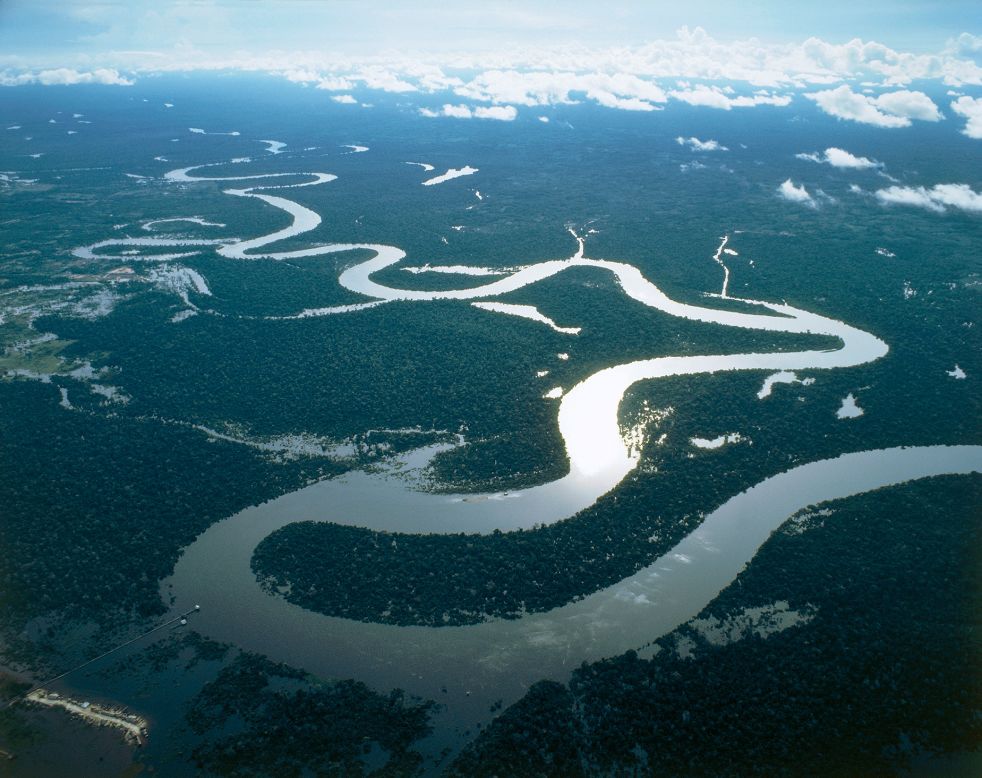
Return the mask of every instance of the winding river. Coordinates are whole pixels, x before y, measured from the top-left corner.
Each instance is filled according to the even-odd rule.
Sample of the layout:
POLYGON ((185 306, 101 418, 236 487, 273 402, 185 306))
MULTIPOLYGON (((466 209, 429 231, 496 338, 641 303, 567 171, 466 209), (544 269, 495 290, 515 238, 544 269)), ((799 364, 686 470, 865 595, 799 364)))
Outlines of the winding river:
MULTIPOLYGON (((882 339, 842 322, 784 304, 743 300, 766 311, 759 314, 705 308, 672 300, 630 264, 586 257, 584 239, 573 233, 579 247, 572 256, 508 270, 484 285, 458 290, 424 291, 391 288, 373 280, 373 274, 405 259, 403 250, 382 244, 331 244, 290 251, 269 251, 271 244, 314 230, 322 221, 317 213, 283 196, 262 192, 325 184, 335 178, 327 173, 277 174, 209 178, 192 174, 208 165, 173 170, 164 177, 174 183, 253 181, 286 176, 310 178, 300 183, 268 183, 223 190, 230 196, 256 199, 291 216, 288 227, 248 240, 114 239, 76 249, 78 257, 112 257, 101 250, 118 246, 180 247, 180 252, 145 257, 154 261, 172 260, 209 246, 230 260, 291 259, 363 249, 374 256, 340 273, 341 285, 366 297, 364 304, 298 311, 294 317, 335 315, 396 300, 424 302, 441 299, 486 301, 578 266, 610 271, 628 297, 667 314, 715 324, 766 331, 831 335, 842 341, 838 349, 655 358, 610 366, 586 378, 563 395, 557 416, 569 461, 569 474, 555 481, 504 495, 456 497, 415 491, 392 473, 355 472, 308 487, 245 510, 207 529, 185 552, 161 590, 177 611, 199 603, 203 610, 194 627, 201 632, 325 676, 362 679, 379 689, 398 688, 445 703, 445 723, 462 730, 489 718, 488 705, 501 698, 506 704, 519 699, 530 684, 542 678, 565 679, 578 664, 640 647, 697 615, 750 561, 771 532, 802 507, 928 476, 982 471, 982 446, 940 446, 862 451, 797 467, 769 478, 728 500, 668 553, 626 580, 552 611, 461 627, 405 627, 357 622, 311 612, 262 591, 249 566, 254 549, 267 535, 295 521, 323 521, 404 533, 505 532, 560 521, 589 506, 623 480, 638 464, 638 455, 623 441, 616 416, 625 392, 639 380, 739 370, 781 371, 830 369, 869 363, 889 351, 882 339)), ((421 466, 433 450, 419 452, 404 467, 421 466)))

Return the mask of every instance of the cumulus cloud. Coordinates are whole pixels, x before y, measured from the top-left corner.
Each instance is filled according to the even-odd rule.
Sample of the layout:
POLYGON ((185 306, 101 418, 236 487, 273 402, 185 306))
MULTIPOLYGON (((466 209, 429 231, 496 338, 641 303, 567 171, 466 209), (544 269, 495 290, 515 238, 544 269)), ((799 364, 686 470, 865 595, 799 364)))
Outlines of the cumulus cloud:
POLYGON ((971 58, 977 58, 982 52, 982 36, 977 36, 963 31, 956 39, 949 40, 945 48, 945 53, 957 56, 965 56, 971 58))
POLYGON ((460 118, 472 118, 473 114, 469 106, 463 104, 459 105, 444 104, 439 110, 434 110, 425 108, 421 108, 419 112, 422 116, 429 118, 443 117, 460 118))
POLYGON ((803 96, 815 101, 824 112, 841 119, 847 119, 859 122, 885 127, 905 127, 910 125, 910 119, 888 115, 877 109, 874 99, 854 92, 846 84, 833 90, 826 90, 813 93, 807 93, 803 96))
MULTIPOLYGON (((745 82, 755 86, 771 88, 812 84, 832 84, 850 79, 900 87, 920 79, 939 79, 948 85, 982 84, 982 69, 968 55, 969 44, 935 53, 914 53, 895 50, 880 43, 855 39, 836 45, 813 37, 801 43, 767 44, 757 40, 718 41, 701 29, 682 27, 673 39, 656 40, 633 47, 590 48, 573 46, 495 53, 499 68, 557 72, 564 71, 568 74, 599 73, 618 73, 644 79, 696 79, 706 81, 745 82)), ((471 56, 458 57, 455 64, 463 68, 485 69, 488 57, 477 52, 471 56)), ((698 89, 679 85, 680 93, 694 92, 692 99, 710 101, 721 108, 723 101, 698 89)), ((755 105, 786 98, 762 95, 764 99, 736 98, 736 105, 755 105)), ((634 97, 658 104, 660 100, 608 90, 623 97, 634 97)))
POLYGON ((919 91, 901 90, 880 95, 875 101, 877 106, 888 113, 897 116, 925 121, 938 121, 944 118, 937 106, 927 95, 919 91))
POLYGON ((332 96, 332 100, 338 103, 345 104, 357 104, 358 101, 352 95, 348 94, 338 95, 332 96))
POLYGON ((817 208, 817 203, 812 196, 803 185, 795 185, 790 178, 782 183, 777 189, 779 196, 789 201, 805 205, 813 208, 817 208))
POLYGON ((937 107, 929 97, 921 92, 905 90, 883 94, 876 98, 855 92, 846 84, 833 89, 804 94, 804 96, 815 101, 824 112, 841 119, 846 119, 882 127, 893 128, 910 126, 912 119, 935 121, 943 118, 937 107))
POLYGON ((714 151, 726 151, 729 149, 713 139, 703 141, 695 137, 685 138, 680 136, 675 139, 677 144, 684 146, 688 146, 692 151, 699 151, 703 152, 714 151))
POLYGON ((607 92, 597 91, 589 94, 599 105, 620 110, 641 111, 648 111, 661 110, 663 109, 648 102, 635 97, 629 98, 622 98, 607 92))
POLYGON ((420 115, 430 118, 443 117, 466 119, 474 118, 507 121, 515 120, 518 110, 513 106, 479 106, 473 109, 465 104, 454 105, 445 103, 440 110, 435 110, 424 108, 420 109, 420 115))
POLYGON ((959 53, 948 49, 939 54, 917 54, 897 51, 877 42, 854 39, 844 44, 831 44, 817 38, 809 38, 800 48, 799 59, 812 64, 818 74, 825 72, 838 76, 835 80, 842 80, 846 78, 877 77, 886 85, 903 85, 919 79, 941 79, 946 85, 959 86, 965 83, 975 84, 982 83, 982 69, 969 59, 961 59, 959 53))
POLYGON ((38 84, 48 86, 57 85, 98 84, 120 86, 132 86, 135 82, 122 76, 116 69, 108 68, 101 68, 88 71, 81 71, 69 68, 58 68, 33 72, 24 72, 14 75, 7 72, 0 73, 0 86, 17 86, 31 84, 38 84))
POLYGON ((957 114, 966 118, 967 122, 965 127, 961 132, 971 138, 982 139, 982 98, 974 98, 963 96, 951 103, 951 109, 957 114))
POLYGON ((477 75, 468 82, 453 89, 458 96, 484 102, 504 102, 527 106, 545 105, 576 102, 569 95, 579 84, 577 74, 558 71, 534 71, 520 72, 516 70, 487 70, 477 75))
POLYGON ((975 192, 968 184, 939 184, 931 188, 894 186, 876 191, 875 196, 882 204, 893 204, 906 205, 924 208, 936 212, 943 212, 950 207, 973 213, 982 213, 982 192, 975 192))
MULTIPOLYGON (((333 76, 328 76, 322 77, 314 75, 311 80, 316 81, 316 88, 329 91, 347 91, 355 88, 355 83, 348 78, 333 76)), ((307 73, 304 71, 299 72, 293 71, 292 73, 293 77, 287 76, 293 80, 299 81, 303 83, 307 81, 305 77, 307 73)))
POLYGON ((513 106, 512 105, 501 106, 479 107, 475 108, 473 114, 475 118, 484 119, 491 119, 503 121, 511 121, 515 119, 517 115, 517 109, 513 106))
POLYGON ((822 153, 815 152, 795 154, 796 158, 814 162, 828 164, 834 167, 848 169, 865 169, 882 167, 882 163, 865 157, 856 156, 845 150, 835 147, 829 147, 822 153))
POLYGON ((787 106, 791 101, 791 97, 787 95, 773 95, 766 93, 756 93, 750 96, 744 95, 732 97, 727 93, 727 89, 716 86, 699 85, 693 88, 670 91, 669 95, 673 98, 687 103, 691 105, 709 107, 725 110, 729 110, 735 107, 750 107, 762 105, 787 106))

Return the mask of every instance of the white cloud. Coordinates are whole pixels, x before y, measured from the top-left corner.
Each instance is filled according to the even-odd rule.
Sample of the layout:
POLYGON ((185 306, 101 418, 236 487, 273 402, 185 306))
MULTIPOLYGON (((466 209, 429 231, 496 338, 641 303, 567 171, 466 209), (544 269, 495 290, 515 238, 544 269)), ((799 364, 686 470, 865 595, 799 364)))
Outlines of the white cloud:
POLYGON ((520 72, 516 70, 488 70, 478 74, 468 82, 453 90, 458 96, 485 102, 504 102, 527 106, 544 105, 575 102, 569 96, 570 91, 576 88, 578 82, 576 74, 559 71, 536 71, 520 72))
POLYGON ((445 104, 442 109, 442 115, 453 118, 472 118, 473 114, 469 106, 463 104, 459 105, 455 105, 445 104))
MULTIPOLYGON (((181 2, 181 28, 161 22, 168 12, 152 11, 135 30, 107 15, 119 15, 118 4, 98 4, 102 20, 121 37, 111 45, 106 37, 102 51, 90 47, 67 57, 63 49, 49 55, 32 55, 32 67, 90 67, 93 61, 104 67, 137 74, 200 70, 234 70, 277 73, 291 80, 336 91, 351 92, 351 85, 331 84, 337 78, 392 92, 439 91, 449 89, 482 90, 481 78, 486 73, 517 73, 529 89, 505 100, 459 94, 483 102, 526 105, 573 101, 591 92, 601 97, 605 91, 635 110, 642 102, 656 105, 667 100, 656 81, 674 82, 680 95, 719 107, 785 103, 788 97, 769 94, 731 97, 729 104, 691 84, 739 82, 772 89, 853 81, 864 86, 903 86, 917 80, 936 80, 952 87, 982 84, 982 69, 977 62, 981 38, 965 33, 938 51, 917 53, 893 49, 876 41, 853 40, 834 44, 815 37, 800 42, 766 43, 758 39, 719 41, 700 28, 683 27, 672 37, 630 46, 589 47, 575 44, 500 47, 436 48, 425 57, 373 52, 360 53, 338 46, 285 46, 286 51, 216 44, 215 31, 233 29, 240 16, 227 9, 214 18, 206 13, 214 4, 181 2), (194 25, 186 18, 192 6, 204 16, 194 25), (208 45, 194 45, 198 35, 208 45), (521 93, 533 102, 521 102, 521 93)), ((0 56, 1 65, 18 69, 4 75, 5 83, 17 82, 27 59, 15 51, 0 56)), ((496 93, 506 85, 487 83, 485 91, 496 93)), ((497 81, 517 80, 513 74, 497 81)))
POLYGON ((826 72, 838 76, 837 81, 849 78, 877 78, 887 85, 902 85, 918 79, 941 79, 945 84, 956 86, 966 83, 982 84, 982 70, 972 61, 958 58, 958 54, 947 50, 939 54, 917 54, 897 51, 877 42, 854 39, 844 44, 830 44, 815 37, 802 44, 798 53, 802 65, 810 63, 817 73, 826 72))
POLYGON ((713 139, 703 141, 695 137, 685 138, 680 136, 675 139, 677 144, 684 146, 688 146, 692 151, 700 151, 704 152, 713 151, 726 151, 729 149, 713 139))
POLYGON ((703 85, 699 85, 693 89, 670 91, 670 96, 678 100, 697 106, 711 107, 730 111, 730 98, 717 87, 710 87, 703 85))
POLYGON ((474 118, 507 121, 515 120, 518 110, 513 106, 479 106, 473 109, 465 104, 454 105, 445 103, 440 110, 435 110, 423 108, 419 111, 420 115, 430 118, 445 117, 467 119, 474 118))
POLYGON ((360 85, 365 88, 397 93, 420 92, 420 87, 411 83, 399 74, 397 68, 388 68, 377 66, 369 66, 341 74, 335 73, 325 73, 315 69, 301 67, 284 70, 278 70, 280 74, 289 80, 303 84, 314 83, 317 89, 329 91, 349 92, 360 85))
POLYGON ((826 90, 813 93, 806 93, 804 96, 815 101, 824 112, 841 119, 847 119, 859 122, 885 127, 905 127, 910 125, 910 120, 905 118, 887 115, 876 108, 874 99, 852 92, 849 86, 844 85, 832 90, 826 90))
POLYGON ((977 58, 982 51, 982 36, 977 36, 963 31, 957 38, 948 41, 944 51, 949 54, 960 56, 966 56, 970 58, 977 58))
POLYGON ((529 106, 578 103, 583 99, 591 100, 603 106, 622 110, 645 111, 657 110, 656 104, 668 100, 663 90, 654 82, 623 72, 607 73, 599 72, 579 73, 562 70, 538 70, 495 69, 484 71, 454 89, 458 96, 483 102, 508 103, 529 106))
POLYGON ((80 71, 68 68, 58 68, 33 72, 24 72, 14 75, 7 72, 0 73, 0 86, 17 86, 31 84, 38 84, 48 86, 57 85, 97 84, 121 86, 132 86, 135 82, 120 75, 117 70, 109 68, 100 68, 90 71, 80 71))
POLYGON ((803 185, 795 185, 790 178, 780 185, 777 189, 778 194, 783 198, 792 202, 803 204, 813 208, 817 208, 817 204, 811 195, 803 185))
POLYGON ((348 94, 344 94, 340 95, 336 95, 331 97, 332 100, 338 103, 343 104, 357 104, 358 101, 352 95, 348 94))
POLYGON ((447 75, 439 65, 420 62, 408 62, 401 66, 401 75, 408 79, 416 82, 421 90, 428 92, 445 91, 459 86, 464 83, 459 77, 447 75))
POLYGON ((601 106, 623 110, 640 111, 646 111, 663 110, 650 103, 637 97, 627 98, 623 98, 604 91, 593 91, 587 95, 593 99, 601 106))
POLYGON ((944 205, 935 201, 924 187, 913 188, 909 187, 894 186, 879 190, 875 193, 876 198, 883 204, 899 204, 920 207, 939 212, 945 211, 944 205))
POLYGON ((419 88, 398 75, 391 70, 379 67, 368 67, 353 75, 352 78, 358 80, 367 88, 397 93, 417 92, 419 88))
POLYGON ((951 109, 957 114, 966 118, 967 122, 965 127, 961 132, 971 138, 982 139, 982 98, 974 98, 963 96, 951 103, 951 109))
POLYGON ((828 147, 822 155, 817 152, 795 154, 796 158, 809 161, 828 164, 834 167, 848 169, 865 169, 882 167, 882 163, 865 157, 856 156, 845 150, 835 147, 828 147))
POLYGON ((872 168, 881 167, 882 163, 867 158, 854 155, 847 151, 836 147, 830 147, 825 150, 825 156, 824 161, 834 167, 841 168, 865 169, 872 168))
POLYGON ((496 106, 484 107, 480 106, 474 109, 473 114, 475 118, 484 119, 490 119, 504 121, 511 121, 515 119, 517 115, 517 109, 513 106, 507 105, 505 106, 496 106))
POLYGON ((318 81, 321 77, 319 73, 314 70, 300 67, 296 67, 278 71, 279 75, 292 82, 305 84, 318 81))
POLYGON ((929 97, 921 92, 902 90, 881 95, 875 98, 853 92, 849 85, 841 85, 835 89, 809 93, 805 93, 805 97, 815 101, 824 112, 841 119, 846 119, 882 127, 893 128, 910 126, 912 119, 935 121, 943 118, 937 107, 929 97))
POLYGON ((723 88, 714 85, 710 86, 701 84, 693 88, 672 91, 668 94, 673 98, 695 106, 710 107, 725 110, 730 110, 735 107, 752 107, 758 105, 764 105, 787 106, 791 101, 791 97, 787 95, 773 95, 766 93, 756 93, 750 96, 729 97, 733 90, 729 87, 723 88))
POLYGON ((307 71, 291 71, 295 78, 290 75, 286 76, 292 80, 303 82, 310 80, 316 82, 316 88, 329 91, 347 91, 353 89, 356 84, 348 78, 332 76, 321 77, 316 75, 310 79, 306 79, 307 71))
POLYGON ((938 121, 944 118, 933 101, 924 92, 905 90, 901 90, 896 92, 884 93, 875 100, 877 107, 890 114, 897 116, 925 121, 938 121))
POLYGON ((915 206, 938 212, 944 212, 947 206, 974 213, 982 213, 982 192, 976 192, 966 184, 939 184, 931 188, 894 186, 879 190, 874 194, 882 204, 895 204, 915 206))
MULTIPOLYGON (((147 24, 139 37, 126 32, 127 46, 107 46, 104 53, 38 55, 29 61, 17 54, 0 54, 0 84, 11 85, 48 82, 39 79, 39 67, 55 67, 44 78, 54 83, 131 83, 136 76, 169 72, 231 70, 277 74, 289 80, 331 92, 357 95, 359 87, 401 94, 453 91, 461 101, 494 106, 536 106, 589 102, 619 110, 654 111, 670 99, 723 110, 764 105, 787 106, 793 97, 773 90, 818 88, 811 98, 830 104, 833 115, 888 127, 908 126, 912 119, 935 120, 942 118, 936 107, 922 92, 894 92, 878 97, 850 92, 820 99, 844 81, 868 87, 902 87, 916 80, 935 80, 952 87, 982 84, 982 68, 975 61, 981 48, 978 36, 963 34, 940 51, 919 53, 896 50, 875 41, 852 40, 839 44, 812 38, 797 43, 766 43, 756 39, 719 41, 700 28, 682 28, 672 37, 631 46, 590 47, 574 44, 433 50, 425 55, 368 52, 361 54, 335 47, 287 47, 287 52, 239 48, 236 54, 211 44, 195 46, 188 32, 147 24), (668 93, 660 84, 674 84, 674 90, 668 93), (94 61, 104 68, 91 72, 94 61)), ((196 31, 229 26, 230 18, 192 26, 196 31)))
POLYGON ((781 107, 787 106, 791 103, 792 99, 790 95, 765 94, 755 94, 752 96, 739 96, 731 99, 729 104, 733 107, 750 107, 760 105, 769 105, 781 107))

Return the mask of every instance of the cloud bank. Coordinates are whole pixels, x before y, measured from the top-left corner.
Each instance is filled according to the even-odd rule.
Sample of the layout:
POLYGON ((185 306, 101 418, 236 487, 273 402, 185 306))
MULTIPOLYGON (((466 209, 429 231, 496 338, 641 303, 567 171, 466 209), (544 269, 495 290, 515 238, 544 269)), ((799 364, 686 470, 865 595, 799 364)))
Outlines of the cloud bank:
POLYGON ((48 86, 88 84, 98 84, 120 86, 132 86, 135 81, 124 77, 115 69, 109 68, 100 68, 89 71, 81 71, 69 68, 57 68, 45 70, 21 72, 15 75, 6 72, 0 73, 0 86, 17 86, 35 84, 48 86))
MULTIPOLYGON (((689 79, 711 82, 743 82, 755 87, 781 88, 826 85, 853 79, 902 88, 916 80, 936 80, 953 87, 982 84, 982 68, 976 62, 980 48, 977 37, 966 33, 936 52, 918 53, 897 50, 878 42, 855 39, 836 44, 813 36, 801 42, 766 43, 756 38, 719 42, 703 29, 682 26, 672 38, 653 40, 634 46, 537 45, 451 50, 413 58, 377 54, 355 55, 330 49, 277 51, 255 54, 214 54, 212 48, 189 46, 186 33, 170 42, 156 28, 143 46, 132 50, 78 55, 79 60, 138 73, 197 70, 248 70, 279 73, 307 71, 311 84, 322 78, 348 78, 385 91, 427 91, 458 86, 477 91, 510 71, 537 73, 536 78, 547 81, 550 74, 570 75, 582 80, 573 91, 604 91, 626 100, 637 99, 653 104, 664 101, 653 82, 658 79, 689 79), (622 82, 612 89, 610 79, 622 82)), ((720 97, 697 87, 678 90, 688 98, 724 104, 720 97)), ((21 66, 24 57, 0 57, 0 65, 21 66)), ((40 67, 77 65, 62 58, 56 64, 40 63, 40 67)), ((738 104, 760 104, 752 95, 738 104)), ((516 98, 506 102, 521 104, 516 98)))

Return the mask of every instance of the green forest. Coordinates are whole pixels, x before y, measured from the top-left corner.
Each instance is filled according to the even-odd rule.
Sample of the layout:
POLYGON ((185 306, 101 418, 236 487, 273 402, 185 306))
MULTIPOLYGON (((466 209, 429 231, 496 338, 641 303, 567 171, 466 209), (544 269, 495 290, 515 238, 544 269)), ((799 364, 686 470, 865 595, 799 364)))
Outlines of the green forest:
POLYGON ((630 651, 619 657, 579 667, 567 685, 542 682, 491 724, 457 759, 449 773, 456 776, 642 774, 687 776, 804 775, 843 776, 896 774, 931 754, 973 752, 982 740, 982 678, 977 671, 982 645, 977 627, 982 608, 982 574, 977 551, 982 545, 982 477, 940 477, 828 504, 831 514, 788 523, 768 540, 750 566, 699 615, 723 620, 744 609, 783 600, 814 613, 812 620, 762 638, 754 634, 724 645, 712 644, 692 625, 684 625, 640 652, 630 651))

